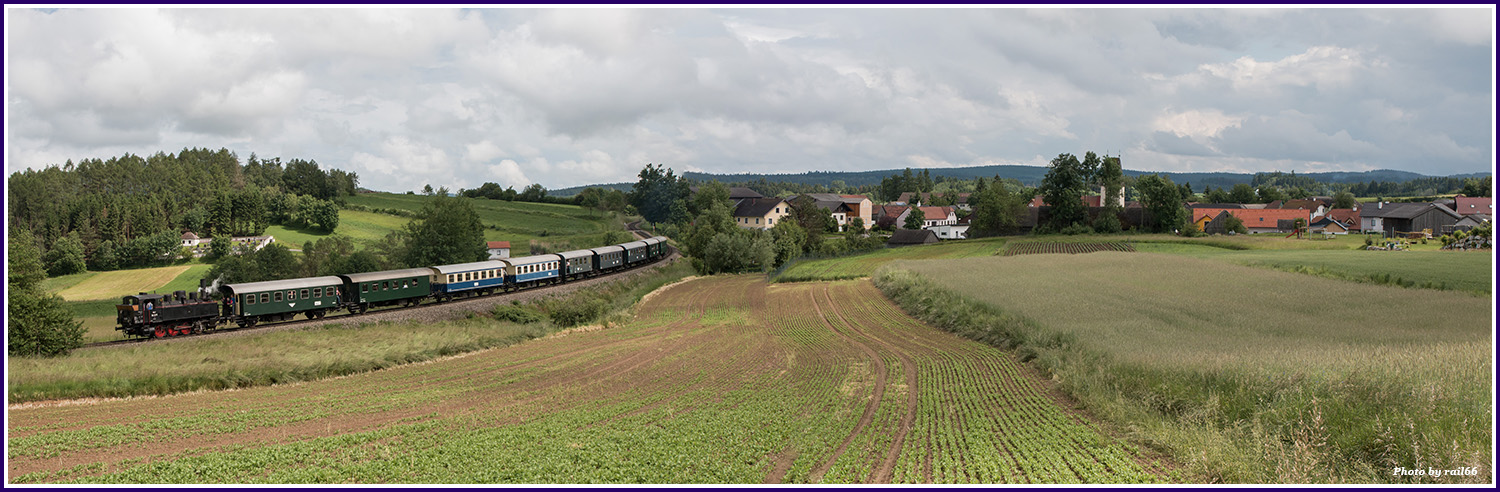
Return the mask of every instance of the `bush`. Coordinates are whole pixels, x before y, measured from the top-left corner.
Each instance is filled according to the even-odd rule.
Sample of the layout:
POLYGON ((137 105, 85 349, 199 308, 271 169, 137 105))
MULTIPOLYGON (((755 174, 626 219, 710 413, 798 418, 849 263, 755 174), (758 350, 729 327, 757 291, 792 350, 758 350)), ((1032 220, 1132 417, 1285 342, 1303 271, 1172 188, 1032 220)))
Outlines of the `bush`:
POLYGON ((8 294, 8 354, 12 356, 38 356, 49 357, 65 355, 74 349, 82 346, 85 330, 66 307, 61 297, 35 288, 12 289, 8 294))
POLYGON ((551 303, 551 310, 548 315, 554 324, 560 327, 569 327, 581 325, 597 320, 608 308, 610 303, 608 299, 592 296, 576 296, 564 302, 551 303))
POLYGON ((535 310, 514 303, 511 305, 504 305, 496 306, 492 311, 492 315, 496 320, 505 321, 521 324, 531 324, 543 321, 545 318, 543 314, 535 310))
POLYGON ((1058 233, 1063 234, 1070 235, 1089 234, 1094 232, 1094 229, 1086 225, 1079 223, 1075 223, 1059 230, 1058 233))
POLYGON ((1122 225, 1117 215, 1110 211, 1103 212, 1094 220, 1093 225, 1094 231, 1103 234, 1112 234, 1122 232, 1122 225))

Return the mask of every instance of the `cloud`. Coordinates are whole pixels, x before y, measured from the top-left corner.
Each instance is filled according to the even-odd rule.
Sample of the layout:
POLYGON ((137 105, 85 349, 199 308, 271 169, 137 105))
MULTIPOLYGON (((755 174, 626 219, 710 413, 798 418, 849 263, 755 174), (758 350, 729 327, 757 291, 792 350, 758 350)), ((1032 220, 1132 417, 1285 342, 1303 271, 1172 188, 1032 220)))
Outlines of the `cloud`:
POLYGON ((365 187, 403 191, 425 183, 457 189, 494 181, 519 188, 533 182, 552 188, 631 180, 646 162, 709 172, 802 172, 999 163, 1043 164, 1058 153, 1125 152, 1132 169, 1190 170, 1403 169, 1434 175, 1489 170, 1493 161, 1493 9, 307 9, 92 9, 8 10, 7 171, 128 152, 145 155, 188 147, 227 148, 241 155, 299 157, 358 172, 365 187))

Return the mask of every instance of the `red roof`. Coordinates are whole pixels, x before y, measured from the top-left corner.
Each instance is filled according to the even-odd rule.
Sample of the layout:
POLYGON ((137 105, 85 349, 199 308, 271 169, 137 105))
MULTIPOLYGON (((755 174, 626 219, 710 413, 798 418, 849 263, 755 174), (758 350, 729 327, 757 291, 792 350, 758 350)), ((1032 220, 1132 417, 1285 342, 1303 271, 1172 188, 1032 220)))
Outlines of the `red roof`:
POLYGON ((1360 230, 1360 215, 1358 210, 1354 209, 1329 209, 1326 216, 1347 225, 1351 229, 1356 230, 1360 230))
POLYGON ((1276 228, 1278 220, 1285 219, 1290 220, 1300 218, 1307 222, 1310 218, 1309 211, 1300 209, 1220 209, 1201 208, 1192 210, 1192 217, 1195 222, 1205 215, 1216 217, 1220 211, 1227 211, 1232 215, 1240 219, 1247 228, 1276 228))
POLYGON ((510 245, 509 241, 487 241, 487 249, 510 249, 510 245))
POLYGON ((951 213, 951 207, 943 206, 944 207, 932 206, 923 206, 918 208, 922 211, 925 220, 945 220, 951 213))
POLYGON ((868 197, 864 195, 838 195, 842 198, 868 199, 868 197))
POLYGON ((1043 196, 1037 195, 1030 201, 1030 206, 1035 207, 1046 206, 1043 196))
POLYGON ((1488 197, 1467 197, 1459 195, 1455 197, 1455 204, 1456 212, 1462 215, 1469 215, 1478 213, 1489 214, 1493 214, 1492 198, 1488 197))

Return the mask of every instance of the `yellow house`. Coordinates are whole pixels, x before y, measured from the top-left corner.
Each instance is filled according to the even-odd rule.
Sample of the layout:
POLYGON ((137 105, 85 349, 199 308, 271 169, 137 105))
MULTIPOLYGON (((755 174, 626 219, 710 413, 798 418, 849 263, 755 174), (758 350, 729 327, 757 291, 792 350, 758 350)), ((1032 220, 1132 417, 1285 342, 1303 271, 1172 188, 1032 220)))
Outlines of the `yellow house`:
POLYGON ((762 229, 770 229, 790 214, 789 207, 785 200, 775 197, 766 198, 748 198, 739 201, 734 212, 734 220, 739 227, 762 229))
POLYGON ((1196 226, 1199 231, 1204 231, 1207 224, 1214 219, 1215 215, 1204 214, 1192 223, 1196 226))

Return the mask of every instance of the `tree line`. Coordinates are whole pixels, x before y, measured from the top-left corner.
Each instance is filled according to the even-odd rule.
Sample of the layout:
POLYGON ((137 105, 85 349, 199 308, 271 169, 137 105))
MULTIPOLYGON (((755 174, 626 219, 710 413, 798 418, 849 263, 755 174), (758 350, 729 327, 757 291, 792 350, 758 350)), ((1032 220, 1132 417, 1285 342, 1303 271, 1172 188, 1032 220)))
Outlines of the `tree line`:
POLYGON ((337 227, 339 205, 357 189, 358 175, 336 169, 322 170, 315 161, 292 159, 283 164, 280 158, 263 160, 252 154, 244 165, 227 149, 214 150, 194 148, 170 154, 160 152, 149 157, 127 154, 106 160, 93 158, 37 170, 27 169, 12 174, 7 181, 10 228, 26 228, 49 262, 44 265, 50 275, 81 272, 80 265, 97 270, 145 266, 176 255, 180 233, 188 230, 204 237, 260 235, 271 224, 331 231, 337 227))

